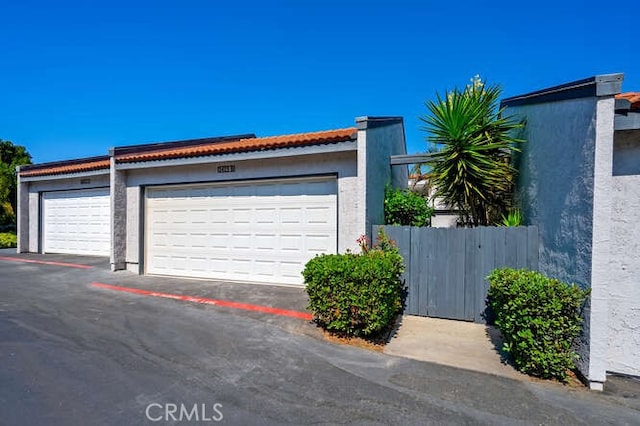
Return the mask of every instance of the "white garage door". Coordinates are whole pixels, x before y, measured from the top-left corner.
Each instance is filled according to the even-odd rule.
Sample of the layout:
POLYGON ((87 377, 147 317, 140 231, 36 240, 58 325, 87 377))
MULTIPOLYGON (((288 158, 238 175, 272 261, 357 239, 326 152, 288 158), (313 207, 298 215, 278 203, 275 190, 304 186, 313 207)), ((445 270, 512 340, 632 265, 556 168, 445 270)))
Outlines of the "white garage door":
POLYGON ((337 182, 335 178, 310 178, 305 179, 198 185, 173 187, 149 188, 146 193, 146 272, 153 274, 170 275, 274 283, 302 284, 301 272, 306 262, 317 254, 337 252, 337 182))
POLYGON ((71 191, 45 192, 42 197, 43 207, 43 252, 52 253, 83 254, 87 255, 110 256, 110 205, 109 188, 97 189, 71 191))

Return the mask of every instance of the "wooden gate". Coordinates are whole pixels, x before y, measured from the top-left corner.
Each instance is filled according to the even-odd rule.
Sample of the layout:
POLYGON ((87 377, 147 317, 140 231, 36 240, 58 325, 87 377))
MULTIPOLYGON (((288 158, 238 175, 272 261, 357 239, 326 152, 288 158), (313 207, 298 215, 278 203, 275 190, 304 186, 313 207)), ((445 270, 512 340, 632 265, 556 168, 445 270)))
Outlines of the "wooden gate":
POLYGON ((404 276, 407 292, 405 314, 471 321, 482 323, 486 322, 486 299, 488 287, 487 276, 494 268, 504 267, 523 268, 538 270, 538 230, 536 226, 520 227, 435 228, 427 228, 375 225, 372 230, 375 237, 378 227, 383 228, 389 237, 395 241, 405 261, 406 270, 404 276))

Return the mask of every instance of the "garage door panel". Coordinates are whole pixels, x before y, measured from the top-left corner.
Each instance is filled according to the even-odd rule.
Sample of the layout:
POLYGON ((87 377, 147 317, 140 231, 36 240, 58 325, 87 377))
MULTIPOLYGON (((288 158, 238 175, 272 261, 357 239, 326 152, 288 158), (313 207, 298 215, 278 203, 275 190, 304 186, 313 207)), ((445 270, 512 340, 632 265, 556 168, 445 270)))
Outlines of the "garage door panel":
POLYGON ((232 211, 232 223, 237 224, 247 224, 251 223, 251 221, 255 214, 250 208, 237 208, 232 211))
POLYGON ((285 234, 280 236, 279 240, 279 247, 283 252, 300 251, 302 250, 302 242, 303 236, 299 234, 287 235, 285 234))
POLYGON ((147 273, 283 283, 302 284, 301 270, 309 259, 319 253, 332 253, 336 252, 337 228, 337 184, 335 178, 292 181, 253 182, 249 184, 197 186, 188 186, 147 190, 147 228, 146 233, 147 273), (175 258, 183 263, 179 266, 174 263, 175 258))
POLYGON ((255 247, 254 245, 256 251, 269 254, 272 254, 276 252, 277 246, 274 245, 274 241, 276 241, 277 235, 272 233, 273 234, 256 234, 254 239, 255 247))
POLYGON ((110 252, 110 198, 108 189, 93 189, 87 190, 48 192, 42 194, 43 252, 48 253, 83 254, 91 255, 108 256, 110 252))
POLYGON ((325 225, 330 223, 333 212, 329 209, 325 207, 311 207, 306 209, 305 214, 305 223, 309 225, 325 225))
POLYGON ((207 234, 205 233, 200 233, 196 234, 191 232, 190 236, 191 242, 191 247, 199 251, 200 251, 201 248, 207 248, 209 245, 209 238, 207 234))
POLYGON ((324 253, 326 245, 330 244, 330 240, 331 236, 329 235, 307 235, 306 243, 307 245, 307 251, 311 252, 315 255, 316 254, 324 253))
POLYGON ((292 224, 299 224, 303 223, 303 215, 304 209, 296 207, 291 207, 289 208, 282 208, 280 211, 280 223, 289 225, 292 224))
POLYGON ((268 277, 272 276, 275 268, 277 268, 277 262, 270 260, 256 260, 254 263, 254 268, 256 275, 263 277, 268 277))
POLYGON ((292 280, 295 279, 299 279, 301 270, 302 270, 303 266, 300 262, 280 262, 280 274, 283 278, 292 280))
POLYGON ((202 257, 193 257, 188 259, 188 269, 192 271, 193 271, 194 274, 198 274, 203 272, 207 272, 207 259, 202 257))

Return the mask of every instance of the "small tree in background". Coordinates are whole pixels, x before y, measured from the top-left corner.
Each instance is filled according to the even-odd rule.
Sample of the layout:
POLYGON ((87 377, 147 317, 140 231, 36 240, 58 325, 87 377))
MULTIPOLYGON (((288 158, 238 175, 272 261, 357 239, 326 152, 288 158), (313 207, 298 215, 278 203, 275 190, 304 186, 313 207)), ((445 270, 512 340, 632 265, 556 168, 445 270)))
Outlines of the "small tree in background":
POLYGON ((408 189, 397 189, 387 186, 385 190, 384 209, 385 223, 389 225, 396 225, 426 227, 430 225, 434 209, 429 206, 426 198, 408 189))
POLYGON ((430 133, 426 140, 435 146, 435 150, 427 164, 430 168, 429 177, 435 189, 434 198, 439 197, 447 204, 458 209, 460 216, 460 223, 465 226, 491 225, 500 223, 502 217, 512 207, 514 182, 516 171, 511 162, 512 154, 523 140, 513 136, 516 130, 522 128, 524 124, 504 115, 498 103, 501 92, 500 85, 488 85, 477 76, 463 90, 455 89, 445 92, 444 98, 436 93, 436 100, 425 102, 430 113, 419 118, 426 124, 422 129, 430 133))
POLYGON ((20 165, 31 164, 31 156, 27 151, 25 147, 16 145, 9 141, 4 141, 0 138, 0 226, 3 226, 15 224, 15 212, 17 208, 17 188, 16 167, 20 165))

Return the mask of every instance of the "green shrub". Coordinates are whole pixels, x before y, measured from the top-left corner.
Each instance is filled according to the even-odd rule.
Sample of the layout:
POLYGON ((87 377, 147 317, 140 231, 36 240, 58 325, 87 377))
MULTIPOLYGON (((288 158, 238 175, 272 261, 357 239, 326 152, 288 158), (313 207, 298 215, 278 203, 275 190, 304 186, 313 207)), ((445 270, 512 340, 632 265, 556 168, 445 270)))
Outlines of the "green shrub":
POLYGON ((15 248, 17 245, 17 237, 15 233, 0 233, 0 248, 15 248))
POLYGON ((402 299, 403 284, 400 278, 404 270, 404 262, 395 245, 383 233, 378 236, 380 243, 371 249, 367 248, 365 239, 361 238, 359 242, 364 249, 360 254, 349 253, 341 254, 321 255, 312 259, 306 264, 303 274, 307 292, 310 300, 309 307, 317 323, 328 330, 352 336, 372 336, 388 327, 402 308, 402 299))
POLYGON ((578 356, 573 349, 573 344, 581 330, 581 309, 589 294, 589 290, 583 290, 575 285, 568 285, 558 280, 549 278, 538 272, 504 268, 494 270, 488 277, 489 283, 488 302, 495 316, 495 322, 505 339, 504 350, 510 353, 517 369, 524 373, 546 379, 553 378, 566 382, 568 370, 573 369, 578 356))
POLYGON ((420 226, 429 226, 434 212, 433 208, 429 207, 427 200, 423 197, 407 189, 403 190, 386 187, 385 192, 384 209, 385 223, 389 225, 420 226))

